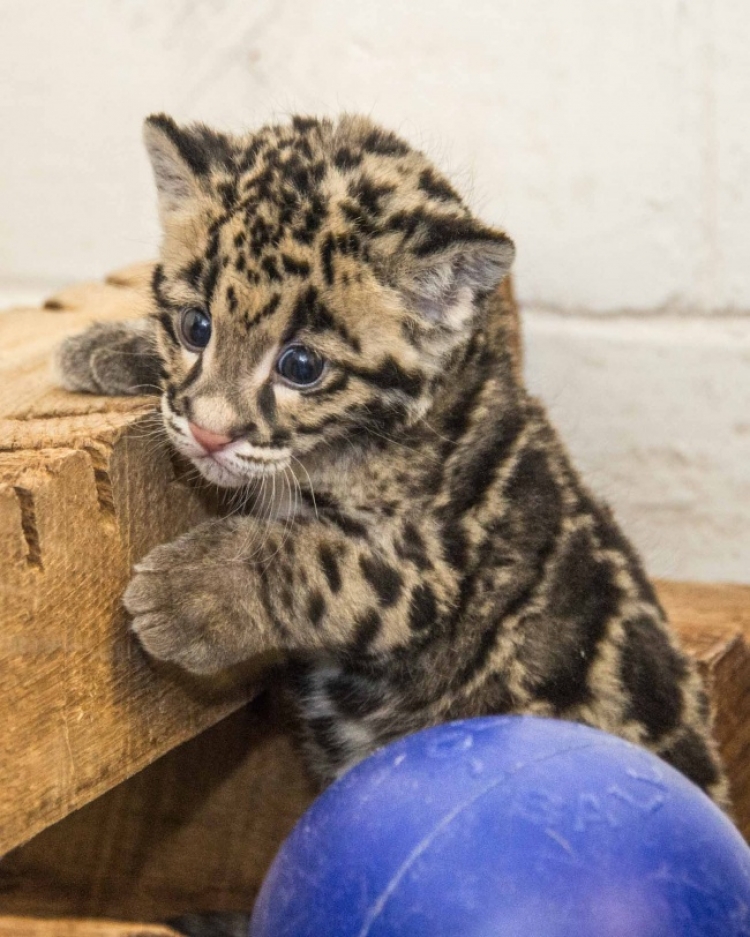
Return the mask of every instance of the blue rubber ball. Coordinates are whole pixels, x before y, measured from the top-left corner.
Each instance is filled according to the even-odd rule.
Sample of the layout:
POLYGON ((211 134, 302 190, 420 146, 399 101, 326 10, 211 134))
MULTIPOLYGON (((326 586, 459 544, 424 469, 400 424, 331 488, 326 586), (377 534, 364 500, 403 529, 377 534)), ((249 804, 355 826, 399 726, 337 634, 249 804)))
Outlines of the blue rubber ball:
POLYGON ((264 883, 251 924, 251 937, 596 937, 735 937, 750 935, 750 850, 729 820, 697 787, 655 756, 614 736, 577 724, 531 717, 491 717, 442 725, 399 740, 348 772, 313 804, 283 846, 264 883))

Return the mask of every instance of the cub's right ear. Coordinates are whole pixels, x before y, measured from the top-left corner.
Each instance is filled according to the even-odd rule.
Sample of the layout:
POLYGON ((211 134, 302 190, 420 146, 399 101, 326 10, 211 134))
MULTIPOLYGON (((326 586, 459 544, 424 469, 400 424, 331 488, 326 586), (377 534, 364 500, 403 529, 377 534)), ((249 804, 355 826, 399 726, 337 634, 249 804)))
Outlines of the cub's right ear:
POLYGON ((161 114, 148 117, 144 124, 143 136, 154 174, 159 200, 159 207, 162 224, 172 216, 190 208, 191 203, 206 193, 205 185, 217 150, 225 147, 225 138, 200 125, 181 127, 169 116, 161 114))

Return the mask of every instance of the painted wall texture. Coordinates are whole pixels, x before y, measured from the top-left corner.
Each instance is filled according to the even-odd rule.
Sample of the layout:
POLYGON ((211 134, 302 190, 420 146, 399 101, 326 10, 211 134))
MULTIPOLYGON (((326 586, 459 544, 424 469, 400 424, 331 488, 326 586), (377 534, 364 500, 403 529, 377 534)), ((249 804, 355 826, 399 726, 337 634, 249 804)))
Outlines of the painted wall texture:
POLYGON ((53 287, 153 255, 157 244, 155 205, 139 132, 143 115, 158 110, 228 128, 247 128, 296 111, 333 114, 343 109, 365 111, 431 153, 487 220, 504 226, 517 241, 516 286, 524 313, 529 383, 546 401, 592 487, 610 500, 656 574, 687 578, 750 581, 750 53, 750 7, 742 0, 329 0, 5 0, 0 5, 0 302, 39 297, 53 287))

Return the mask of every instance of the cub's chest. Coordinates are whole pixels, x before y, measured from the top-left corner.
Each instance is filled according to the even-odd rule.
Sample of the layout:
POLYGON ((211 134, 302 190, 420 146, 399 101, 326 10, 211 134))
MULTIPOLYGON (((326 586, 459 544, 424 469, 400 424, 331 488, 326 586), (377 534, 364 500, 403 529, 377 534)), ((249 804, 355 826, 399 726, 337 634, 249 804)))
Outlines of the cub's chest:
POLYGON ((350 671, 332 659, 318 658, 294 670, 291 691, 303 723, 306 745, 314 768, 322 777, 338 775, 371 753, 379 743, 383 723, 390 720, 393 707, 388 688, 378 680, 350 671))

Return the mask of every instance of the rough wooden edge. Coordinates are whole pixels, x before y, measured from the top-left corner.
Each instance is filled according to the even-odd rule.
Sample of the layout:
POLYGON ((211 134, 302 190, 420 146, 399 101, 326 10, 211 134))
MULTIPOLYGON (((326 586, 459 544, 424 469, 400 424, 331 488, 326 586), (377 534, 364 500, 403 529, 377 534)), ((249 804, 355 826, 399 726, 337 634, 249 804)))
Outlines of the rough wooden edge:
POLYGON ((740 831, 750 842, 750 586, 735 584, 719 585, 661 581, 657 583, 659 596, 676 631, 698 664, 713 706, 715 734, 728 775, 734 817, 740 831))
POLYGON ((274 694, 267 694, 171 752, 128 781, 48 829, 0 862, 0 913, 89 916, 164 921, 180 914, 210 910, 243 911, 251 907, 268 867, 281 843, 315 796, 315 787, 304 769, 293 732, 274 694))
POLYGON ((157 925, 110 921, 102 919, 42 918, 20 917, 0 917, 0 937, 180 937, 172 928, 157 925))
POLYGON ((98 318, 122 319, 149 311, 147 284, 154 265, 146 264, 115 273, 107 283, 79 284, 62 291, 46 303, 47 311, 33 310, 4 314, 1 323, 10 348, 3 362, 5 419, 0 420, 0 637, 0 786, 0 854, 18 846, 241 706, 252 693, 249 671, 240 683, 196 687, 152 666, 128 636, 119 600, 133 563, 158 543, 171 539, 206 517, 197 494, 182 483, 166 445, 159 452, 150 438, 148 420, 155 403, 145 398, 101 398, 68 394, 52 386, 49 362, 52 347, 66 334, 98 318), (88 588, 86 602, 76 604, 76 594, 88 588), (14 375, 24 392, 14 397, 14 375))

